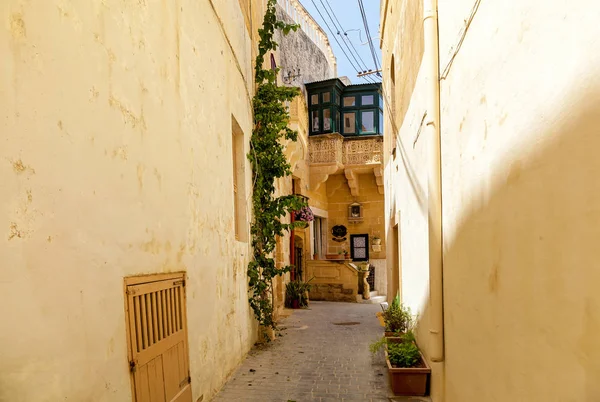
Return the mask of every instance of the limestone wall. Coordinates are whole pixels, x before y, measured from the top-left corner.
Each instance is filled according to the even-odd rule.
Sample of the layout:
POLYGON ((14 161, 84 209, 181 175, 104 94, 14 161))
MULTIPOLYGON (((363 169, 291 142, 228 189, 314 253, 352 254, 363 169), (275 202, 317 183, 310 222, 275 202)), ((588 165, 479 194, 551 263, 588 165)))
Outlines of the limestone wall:
MULTIPOLYGON (((0 401, 131 401, 124 312, 123 278, 132 274, 186 271, 192 400, 210 399, 255 342, 256 328, 247 300, 246 269, 250 246, 234 239, 232 183, 232 115, 238 121, 247 142, 251 133, 252 44, 238 1, 123 2, 110 0, 30 1, 7 0, 0 2, 0 111, 0 177, 0 266, 4 277, 0 284, 0 303, 3 307, 3 326, 0 337, 0 401)), ((252 1, 252 33, 256 30, 264 12, 263 1, 252 1)), ((245 163, 245 188, 250 189, 250 167, 245 163)))
POLYGON ((336 59, 326 34, 313 18, 304 8, 298 0, 279 0, 277 6, 277 14, 279 18, 289 23, 295 23, 300 25, 299 29, 284 36, 280 33, 276 34, 276 39, 280 44, 278 65, 282 70, 280 76, 286 76, 290 71, 294 73, 300 70, 300 75, 292 80, 284 83, 288 85, 303 87, 303 83, 318 81, 337 77, 336 59))
POLYGON ((358 271, 350 266, 343 262, 321 261, 308 261, 307 266, 307 270, 308 278, 314 278, 310 281, 311 289, 309 294, 311 300, 341 301, 346 302, 356 302, 358 293, 358 271))
MULTIPOLYGON (((378 191, 375 176, 370 173, 358 175, 359 189, 359 195, 355 197, 351 194, 345 175, 331 175, 326 182, 329 215, 328 224, 328 254, 338 254, 343 248, 350 253, 350 234, 368 234, 370 242, 375 234, 383 239, 384 231, 384 197, 378 191), (363 210, 363 221, 355 223, 348 222, 348 207, 354 202, 361 203, 363 210), (332 240, 331 230, 334 225, 344 225, 348 229, 347 240, 344 244, 332 240)), ((370 249, 369 254, 370 259, 385 258, 385 244, 382 243, 381 251, 377 252, 370 249)))
MULTIPOLYGON (((600 122, 600 74, 599 9, 594 1, 562 2, 445 1, 439 0, 440 55, 444 254, 445 363, 434 363, 431 387, 433 401, 594 401, 600 399, 600 368, 596 336, 600 327, 600 297, 594 286, 600 280, 595 242, 599 234, 600 199, 597 127, 600 122)), ((397 113, 398 130, 386 149, 386 222, 388 234, 397 223, 399 229, 403 301, 419 313, 418 343, 428 355, 428 296, 426 138, 420 135, 425 111, 424 67, 419 56, 420 23, 406 24, 404 15, 419 15, 419 2, 388 0, 383 9, 387 19, 382 38, 384 81, 390 83, 391 55, 395 57, 397 79, 415 82, 405 114, 397 113), (407 69, 396 62, 403 55, 412 55, 407 69)), ((397 89, 397 104, 403 102, 397 89)))

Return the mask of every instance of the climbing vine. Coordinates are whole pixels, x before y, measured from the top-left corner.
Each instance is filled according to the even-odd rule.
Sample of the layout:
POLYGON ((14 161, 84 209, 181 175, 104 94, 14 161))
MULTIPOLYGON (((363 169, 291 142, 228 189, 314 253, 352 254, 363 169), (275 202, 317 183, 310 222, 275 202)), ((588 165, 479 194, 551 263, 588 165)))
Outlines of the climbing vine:
POLYGON ((290 30, 296 30, 298 26, 278 20, 275 13, 276 0, 268 0, 262 28, 258 30, 260 37, 255 65, 255 76, 257 88, 253 101, 254 124, 248 157, 252 166, 254 180, 252 193, 253 219, 251 226, 251 241, 253 252, 253 260, 249 263, 247 272, 249 279, 250 294, 249 303, 259 323, 266 327, 276 328, 273 318, 273 279, 289 271, 292 267, 277 268, 273 255, 276 245, 277 236, 282 236, 296 225, 281 222, 283 217, 306 205, 303 199, 294 195, 275 196, 275 179, 291 175, 291 167, 285 156, 283 140, 297 141, 297 132, 288 128, 289 114, 285 104, 299 94, 298 88, 277 86, 277 74, 279 69, 263 69, 264 58, 268 52, 276 50, 278 45, 273 36, 277 28, 287 35, 290 30))

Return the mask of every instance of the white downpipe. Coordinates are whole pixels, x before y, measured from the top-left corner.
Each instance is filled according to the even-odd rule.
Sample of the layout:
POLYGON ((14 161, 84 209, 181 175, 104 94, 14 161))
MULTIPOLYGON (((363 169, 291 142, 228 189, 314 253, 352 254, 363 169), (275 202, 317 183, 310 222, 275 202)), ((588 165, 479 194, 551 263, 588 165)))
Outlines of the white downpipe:
POLYGON ((442 237, 442 212, 440 117, 439 54, 437 0, 424 0, 424 64, 427 71, 427 119, 426 130, 428 142, 428 224, 429 246, 429 283, 430 287, 429 304, 429 325, 430 341, 429 354, 432 361, 439 362, 444 360, 443 270, 442 237))

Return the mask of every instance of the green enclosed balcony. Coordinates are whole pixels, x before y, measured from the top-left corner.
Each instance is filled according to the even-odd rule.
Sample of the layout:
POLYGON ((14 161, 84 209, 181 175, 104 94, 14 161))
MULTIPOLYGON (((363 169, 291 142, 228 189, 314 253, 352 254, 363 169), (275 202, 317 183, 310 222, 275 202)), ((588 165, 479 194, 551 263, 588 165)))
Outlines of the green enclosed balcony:
POLYGON ((380 95, 381 84, 346 85, 338 78, 306 84, 308 99, 309 155, 311 189, 316 190, 332 174, 344 174, 353 195, 359 195, 357 174, 374 174, 380 193, 383 194, 383 171, 382 167, 383 153, 383 102, 380 95))
POLYGON ((374 135, 383 135, 383 101, 381 95, 381 84, 345 85, 340 79, 333 79, 306 84, 308 96, 309 120, 309 136, 325 134, 338 133, 346 137, 374 135))

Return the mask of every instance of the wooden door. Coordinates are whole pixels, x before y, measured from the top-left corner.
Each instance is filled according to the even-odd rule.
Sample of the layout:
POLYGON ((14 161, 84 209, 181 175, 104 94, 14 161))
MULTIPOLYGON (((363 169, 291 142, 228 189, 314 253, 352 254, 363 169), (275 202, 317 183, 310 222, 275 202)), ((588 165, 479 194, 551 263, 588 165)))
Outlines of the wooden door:
POLYGON ((144 277, 133 277, 125 279, 128 326, 130 367, 132 375, 134 398, 134 402, 192 402, 189 368, 185 288, 185 274, 180 274, 151 275, 144 277))

